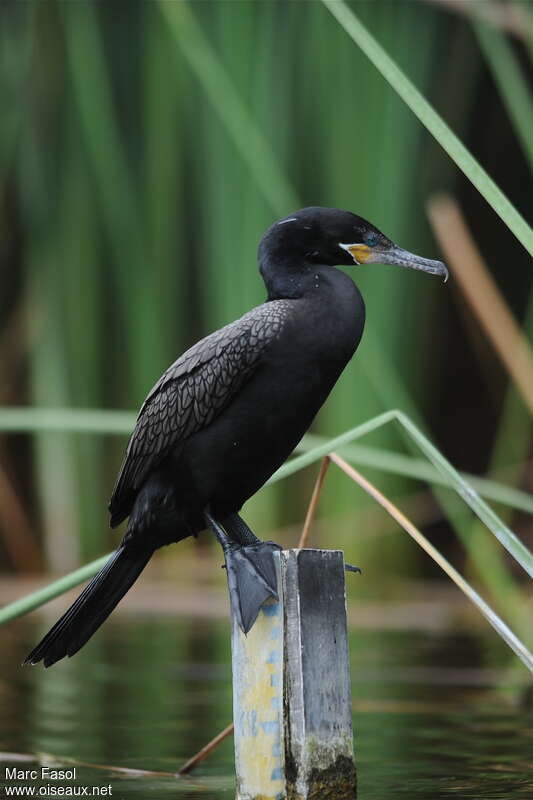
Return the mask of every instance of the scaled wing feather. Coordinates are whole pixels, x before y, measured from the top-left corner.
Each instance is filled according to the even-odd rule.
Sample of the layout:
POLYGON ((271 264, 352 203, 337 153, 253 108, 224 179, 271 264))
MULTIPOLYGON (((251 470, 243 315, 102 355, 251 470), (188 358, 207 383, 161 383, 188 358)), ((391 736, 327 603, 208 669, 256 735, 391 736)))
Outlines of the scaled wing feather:
POLYGON ((109 506, 112 526, 119 524, 130 512, 136 495, 149 473, 173 450, 194 433, 207 427, 225 408, 256 368, 269 344, 278 337, 286 319, 291 301, 279 300, 263 304, 229 325, 199 341, 172 364, 161 377, 149 393, 139 413, 135 428, 132 434, 109 506))

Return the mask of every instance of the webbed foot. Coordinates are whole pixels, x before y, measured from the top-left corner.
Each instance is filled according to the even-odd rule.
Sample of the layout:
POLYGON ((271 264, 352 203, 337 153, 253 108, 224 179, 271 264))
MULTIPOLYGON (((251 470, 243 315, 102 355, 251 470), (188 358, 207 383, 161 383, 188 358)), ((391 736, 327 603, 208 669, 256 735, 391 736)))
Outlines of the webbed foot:
POLYGON ((276 573, 273 552, 283 549, 274 542, 262 542, 258 540, 252 544, 244 545, 238 544, 231 540, 222 526, 206 510, 205 515, 207 523, 216 536, 223 549, 232 611, 242 631, 247 634, 253 625, 263 604, 270 598, 278 600, 276 573))

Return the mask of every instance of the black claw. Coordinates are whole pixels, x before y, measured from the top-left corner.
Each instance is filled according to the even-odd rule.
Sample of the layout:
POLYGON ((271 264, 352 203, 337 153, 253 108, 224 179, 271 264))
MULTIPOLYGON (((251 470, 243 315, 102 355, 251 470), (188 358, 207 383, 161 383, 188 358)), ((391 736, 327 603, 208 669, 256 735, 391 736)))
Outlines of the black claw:
POLYGON ((354 566, 350 564, 346 563, 345 564, 345 571, 351 572, 358 573, 362 574, 362 570, 358 566, 354 566))

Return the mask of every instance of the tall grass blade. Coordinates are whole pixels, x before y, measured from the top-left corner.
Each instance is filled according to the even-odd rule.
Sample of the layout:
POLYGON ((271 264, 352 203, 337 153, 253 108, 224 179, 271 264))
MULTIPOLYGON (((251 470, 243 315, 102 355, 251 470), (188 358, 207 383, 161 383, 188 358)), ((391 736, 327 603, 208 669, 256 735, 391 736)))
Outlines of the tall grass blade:
POLYGON ((0 626, 16 618, 27 614, 93 577, 104 565, 110 554, 107 554, 83 566, 40 589, 27 595, 0 609, 0 626))
POLYGON ((321 0, 346 32, 361 49, 399 95, 406 103, 513 233, 530 254, 533 255, 533 230, 477 161, 430 104, 349 8, 343 0, 321 0))
POLYGON ((515 559, 532 578, 533 576, 533 556, 528 549, 508 527, 499 518, 495 513, 479 496, 475 491, 460 475, 433 444, 419 431, 410 419, 400 411, 396 411, 397 420, 428 459, 441 473, 448 476, 452 482, 456 491, 478 517, 489 529, 502 545, 515 559))
MULTIPOLYGON (((299 469, 309 465, 330 451, 333 445, 350 461, 409 478, 453 488, 453 480, 424 461, 380 448, 350 445, 351 442, 389 421, 389 412, 376 419, 386 421, 368 427, 366 423, 332 439, 314 434, 307 434, 295 450, 304 454, 287 462, 269 481, 273 482, 296 471, 292 465, 300 463, 299 469), (311 461, 306 458, 307 454, 311 454, 311 461)), ((61 432, 129 436, 135 423, 136 414, 128 411, 77 409, 0 408, 0 432, 61 432)), ((525 492, 510 487, 495 481, 464 473, 459 473, 464 480, 483 496, 509 507, 533 514, 533 497, 525 492)))
POLYGON ((417 446, 440 473, 448 478, 454 489, 470 508, 529 575, 533 577, 533 556, 528 549, 518 538, 498 517, 467 482, 405 414, 398 410, 391 410, 358 426, 302 455, 296 457, 282 466, 271 478, 269 482, 279 480, 307 466, 328 454, 392 421, 399 423, 400 427, 417 446))
POLYGON ((441 554, 405 515, 369 481, 335 453, 331 453, 329 458, 365 491, 373 497, 441 568, 445 573, 463 592, 474 604, 485 617, 500 636, 515 653, 529 670, 533 673, 533 656, 524 644, 508 626, 458 572, 441 554))
MULTIPOLYGON (((336 448, 349 462, 373 468, 377 470, 453 489, 453 485, 448 477, 440 473, 427 461, 398 453, 382 448, 352 444, 336 448)), ((523 491, 501 483, 495 479, 490 480, 468 473, 460 472, 461 475, 481 496, 510 508, 533 514, 533 496, 523 491)), ((296 448, 297 452, 307 452, 328 441, 327 437, 308 433, 296 448)))
POLYGON ((41 408, 35 407, 29 408, 5 407, 0 409, 0 430, 7 432, 60 432, 128 435, 132 432, 137 414, 127 411, 88 409, 58 408, 41 408))

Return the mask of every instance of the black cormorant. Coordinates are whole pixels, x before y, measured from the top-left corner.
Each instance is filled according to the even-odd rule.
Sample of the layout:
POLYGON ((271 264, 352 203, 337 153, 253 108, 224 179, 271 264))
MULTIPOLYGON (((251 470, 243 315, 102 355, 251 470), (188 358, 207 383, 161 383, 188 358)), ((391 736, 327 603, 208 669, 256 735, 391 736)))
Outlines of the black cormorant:
POLYGON ((359 344, 365 320, 365 306, 355 283, 335 266, 377 263, 398 265, 448 277, 443 262, 421 258, 398 247, 372 224, 348 211, 310 206, 272 224, 258 246, 260 269, 268 294, 266 302, 190 347, 161 377, 144 402, 126 452, 109 507, 113 528, 129 517, 127 529, 120 546, 68 610, 28 656, 25 663, 44 662, 45 667, 77 652, 110 614, 158 548, 210 528, 223 546, 232 606, 243 631, 249 631, 264 600, 277 594, 272 552, 279 545, 258 540, 238 514, 242 506, 289 456, 311 423, 359 344))

